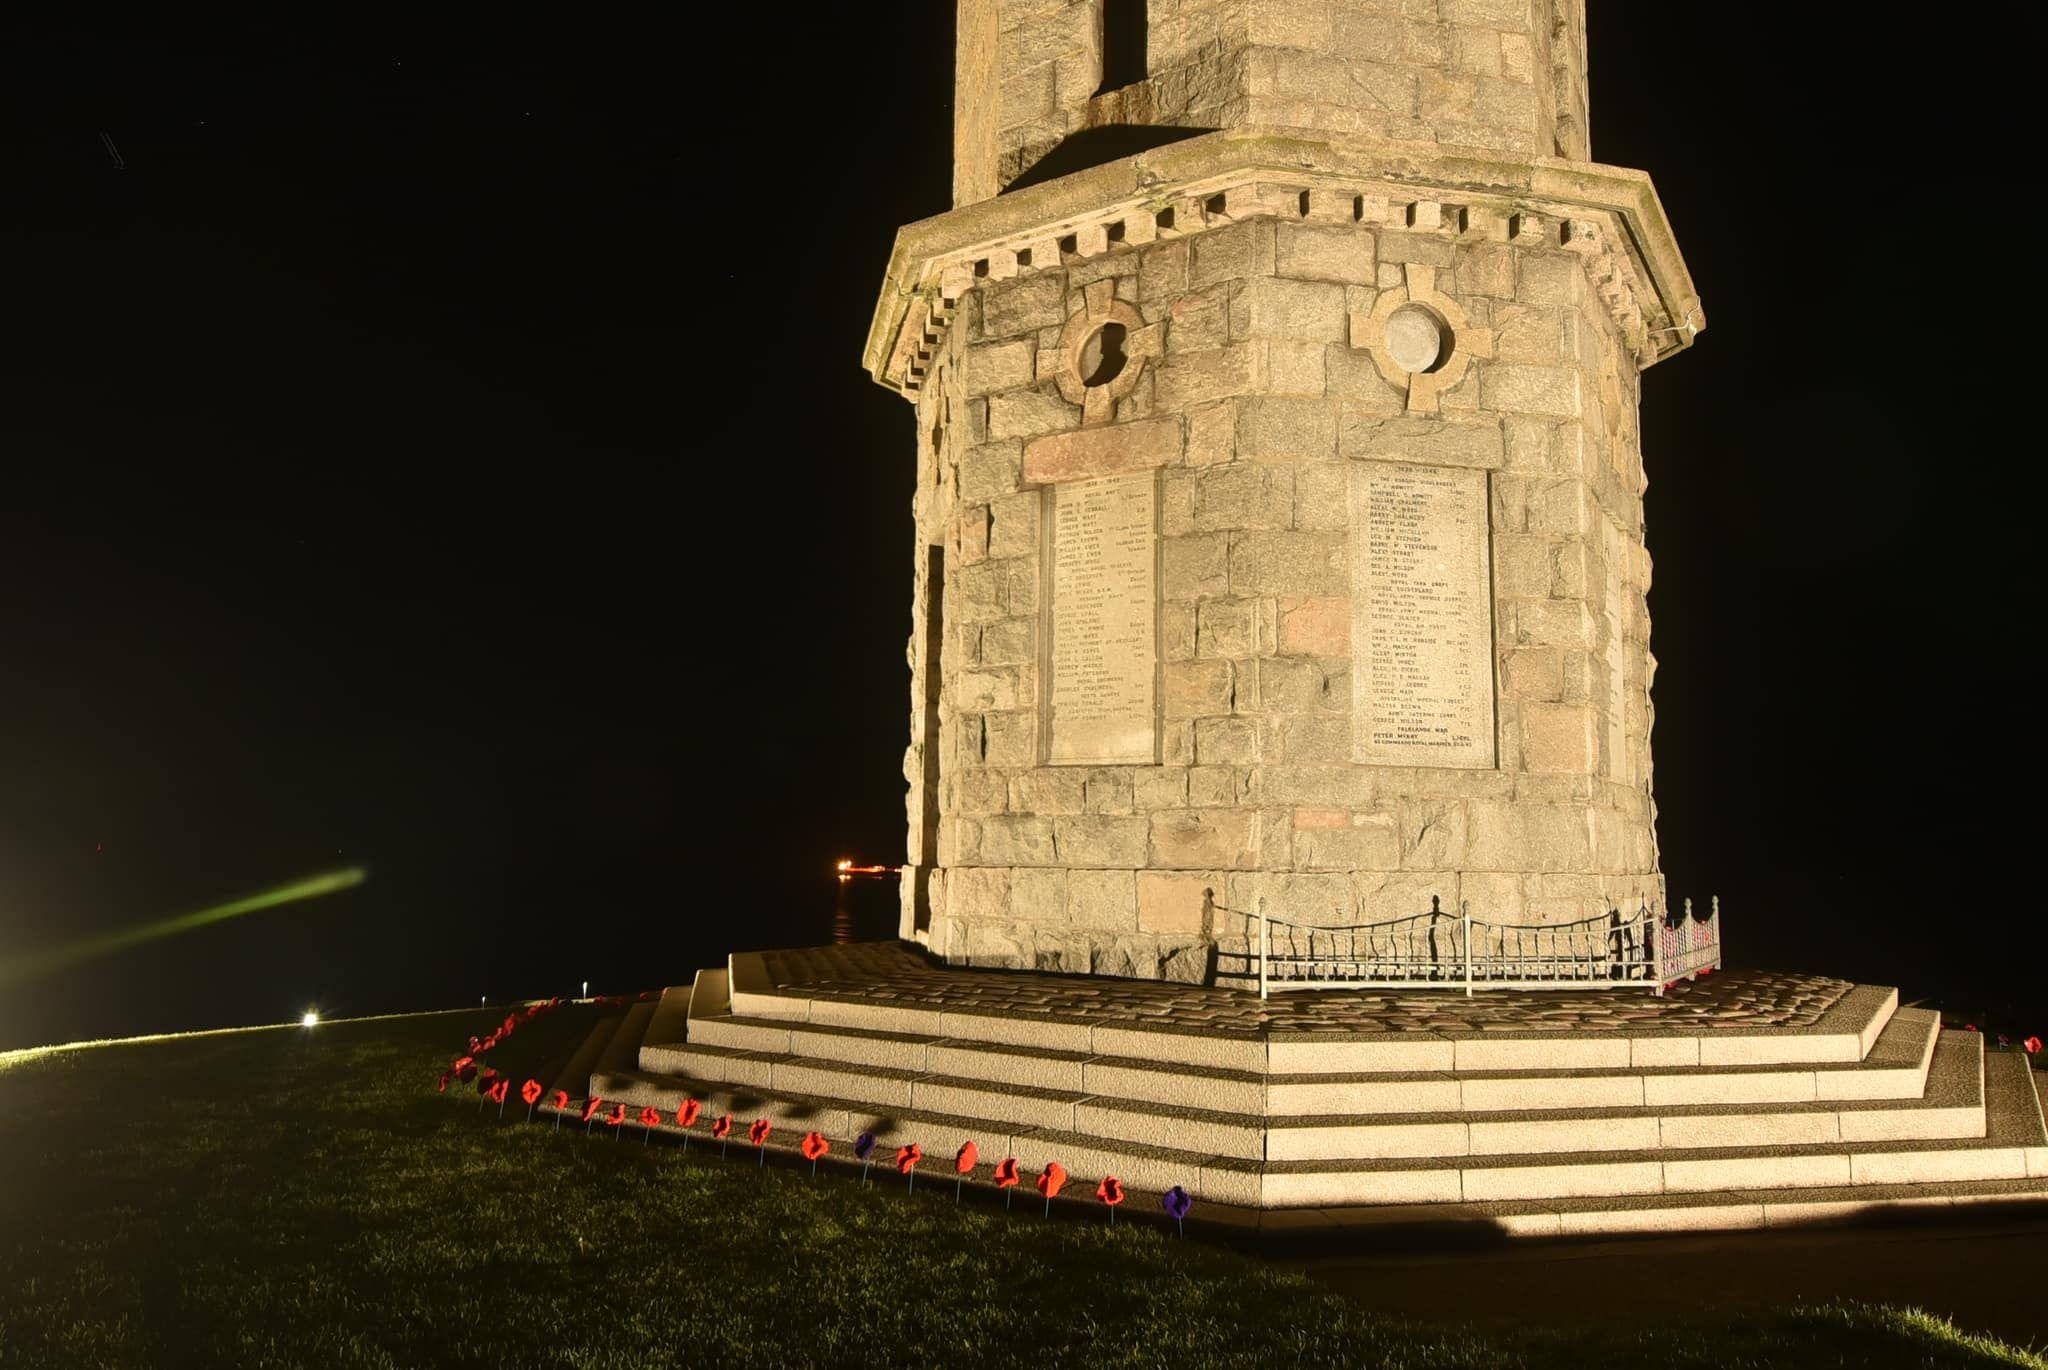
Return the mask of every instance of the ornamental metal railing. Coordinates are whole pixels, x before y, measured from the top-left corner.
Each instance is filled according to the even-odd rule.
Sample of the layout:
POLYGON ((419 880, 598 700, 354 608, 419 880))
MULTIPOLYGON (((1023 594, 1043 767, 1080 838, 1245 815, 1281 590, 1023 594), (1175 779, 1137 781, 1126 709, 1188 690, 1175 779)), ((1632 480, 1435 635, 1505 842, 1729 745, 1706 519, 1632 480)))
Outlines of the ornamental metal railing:
POLYGON ((1721 967, 1719 898, 1705 917, 1695 916, 1690 898, 1679 913, 1656 912, 1645 904, 1626 916, 1618 910, 1569 923, 1514 924, 1472 918, 1468 902, 1449 914, 1433 896, 1431 911, 1368 924, 1314 926, 1266 916, 1263 898, 1255 918, 1259 991, 1263 999, 1273 990, 1333 988, 1463 988, 1468 996, 1478 989, 1639 989, 1660 995, 1673 984, 1721 967))

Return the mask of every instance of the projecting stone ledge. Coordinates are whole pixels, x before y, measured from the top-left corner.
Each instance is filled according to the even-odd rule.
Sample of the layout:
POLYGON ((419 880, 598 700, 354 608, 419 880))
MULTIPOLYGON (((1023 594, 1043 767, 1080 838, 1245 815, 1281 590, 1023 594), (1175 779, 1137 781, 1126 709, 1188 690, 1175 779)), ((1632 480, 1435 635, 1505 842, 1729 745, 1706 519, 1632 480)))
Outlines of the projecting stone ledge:
POLYGON ((949 967, 900 942, 884 942, 734 956, 757 993, 961 1013, 1041 1016, 1141 1023, 1151 1028, 1227 1034, 1600 1032, 1638 1035, 1790 1029, 1827 1036, 1823 1024, 1843 1020, 1893 991, 1822 976, 1727 971, 1676 987, 1660 999, 1637 991, 1484 992, 1467 998, 1461 991, 1355 989, 1288 993, 1261 1001, 1255 992, 1232 988, 1072 974, 949 967))

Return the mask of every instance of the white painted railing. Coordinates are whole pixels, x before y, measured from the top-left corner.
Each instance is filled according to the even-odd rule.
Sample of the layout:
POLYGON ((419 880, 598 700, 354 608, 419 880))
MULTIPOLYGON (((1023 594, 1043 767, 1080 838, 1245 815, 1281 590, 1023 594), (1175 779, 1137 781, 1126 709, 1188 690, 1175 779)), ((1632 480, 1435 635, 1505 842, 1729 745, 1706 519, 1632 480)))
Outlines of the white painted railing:
POLYGON ((1666 916, 1641 905, 1632 916, 1616 911, 1569 923, 1511 924, 1472 919, 1468 903, 1451 915, 1433 898, 1430 912, 1375 923, 1317 927, 1268 917, 1260 900, 1257 946, 1260 997, 1274 990, 1352 987, 1484 989, 1643 989, 1659 995, 1671 985, 1721 966, 1718 897, 1706 919, 1697 918, 1688 899, 1682 913, 1666 916))

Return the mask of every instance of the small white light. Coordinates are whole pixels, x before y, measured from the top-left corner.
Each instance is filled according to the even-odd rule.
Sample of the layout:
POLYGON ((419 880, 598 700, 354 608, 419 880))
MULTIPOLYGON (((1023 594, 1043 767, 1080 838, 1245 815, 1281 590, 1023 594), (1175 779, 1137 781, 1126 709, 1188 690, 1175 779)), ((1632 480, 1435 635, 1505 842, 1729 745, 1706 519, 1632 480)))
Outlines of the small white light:
POLYGON ((582 997, 587 999, 589 996, 589 982, 586 980, 582 982, 582 997))
POLYGON ((302 1026, 309 1029, 315 1027, 319 1021, 318 1011, 308 1010, 303 1015, 301 1021, 302 1026))

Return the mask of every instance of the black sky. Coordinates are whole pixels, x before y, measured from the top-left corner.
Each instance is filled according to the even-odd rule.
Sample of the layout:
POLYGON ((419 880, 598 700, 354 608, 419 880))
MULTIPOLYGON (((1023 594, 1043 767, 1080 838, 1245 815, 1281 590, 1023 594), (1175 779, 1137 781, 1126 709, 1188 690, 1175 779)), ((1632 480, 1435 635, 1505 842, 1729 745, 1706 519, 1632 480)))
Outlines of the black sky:
MULTIPOLYGON (((894 227, 947 207, 951 5, 932 3, 926 33, 900 13, 828 6, 781 25, 695 7, 672 22, 298 15, 253 28, 167 18, 76 27, 9 20, 3 48, 9 331, 0 541, 0 957, 360 861, 373 875, 356 891, 191 934, 0 997, 0 1046, 89 1033, 274 1020, 311 1001, 358 1012, 673 979, 737 946, 823 939, 835 856, 900 860, 911 412, 859 371, 860 349, 894 227)), ((1700 345, 1645 378, 1660 835, 1673 893, 1723 894, 1733 961, 1879 979, 2018 1020, 2048 1008, 2035 960, 2041 511, 2035 244, 2044 205, 2035 94, 2048 28, 2026 0, 1975 7, 1945 28, 1768 4, 1592 4, 1594 155, 1653 173, 1711 317, 1700 345)))

